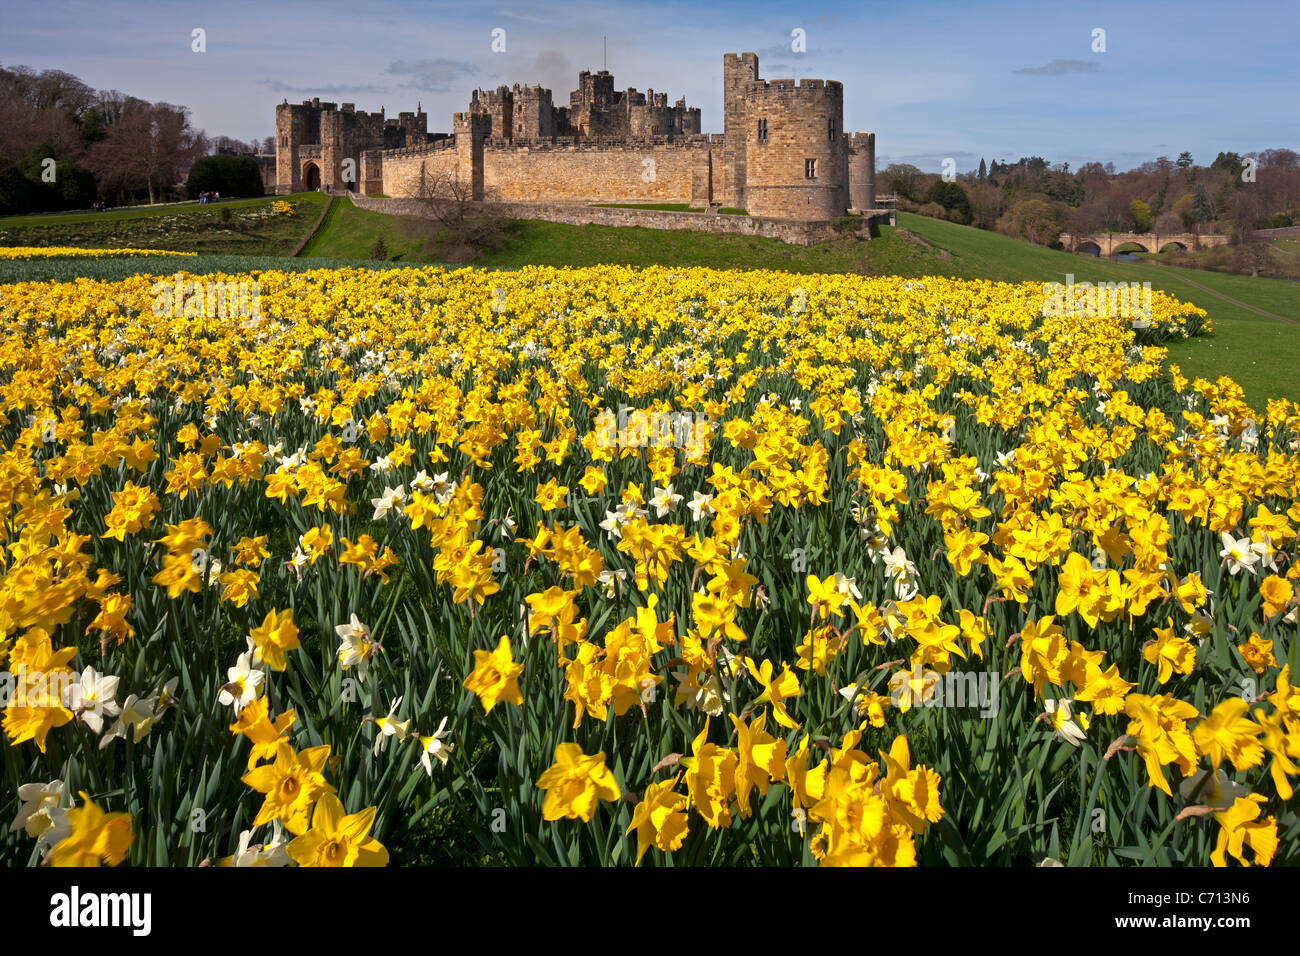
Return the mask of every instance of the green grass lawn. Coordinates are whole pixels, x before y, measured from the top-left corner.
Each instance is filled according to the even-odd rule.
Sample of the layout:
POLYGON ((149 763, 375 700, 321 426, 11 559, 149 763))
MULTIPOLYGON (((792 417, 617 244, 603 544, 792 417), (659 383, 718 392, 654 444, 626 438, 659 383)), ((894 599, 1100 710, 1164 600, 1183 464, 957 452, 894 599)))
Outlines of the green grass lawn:
POLYGON ((382 237, 387 250, 389 260, 405 264, 425 264, 439 261, 439 246, 434 240, 431 224, 415 217, 391 215, 359 209, 346 197, 340 197, 330 210, 318 231, 299 254, 299 258, 330 258, 354 260, 368 260, 376 238, 382 237))
POLYGON ((120 209, 101 213, 10 217, 0 218, 0 246, 67 246, 97 248, 123 247, 156 249, 213 254, 287 255, 310 229, 328 197, 316 192, 280 197, 275 196, 202 205, 196 202, 120 209), (272 211, 271 204, 282 197, 294 207, 293 215, 280 215, 272 211), (222 214, 229 212, 230 222, 222 222, 222 214))

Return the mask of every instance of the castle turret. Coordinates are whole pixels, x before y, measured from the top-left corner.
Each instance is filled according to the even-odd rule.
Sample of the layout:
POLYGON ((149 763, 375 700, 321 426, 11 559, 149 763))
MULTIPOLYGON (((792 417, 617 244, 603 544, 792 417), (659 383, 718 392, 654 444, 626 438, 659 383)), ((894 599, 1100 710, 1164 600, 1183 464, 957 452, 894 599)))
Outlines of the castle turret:
POLYGON ((864 212, 868 212, 874 209, 876 204, 875 185, 875 132, 857 132, 852 135, 849 152, 849 178, 850 204, 853 209, 864 212))
POLYGON ((848 140, 843 133, 843 86, 837 81, 783 79, 750 84, 745 94, 749 121, 745 149, 745 207, 751 215, 806 220, 826 220, 844 215, 849 205, 848 140))

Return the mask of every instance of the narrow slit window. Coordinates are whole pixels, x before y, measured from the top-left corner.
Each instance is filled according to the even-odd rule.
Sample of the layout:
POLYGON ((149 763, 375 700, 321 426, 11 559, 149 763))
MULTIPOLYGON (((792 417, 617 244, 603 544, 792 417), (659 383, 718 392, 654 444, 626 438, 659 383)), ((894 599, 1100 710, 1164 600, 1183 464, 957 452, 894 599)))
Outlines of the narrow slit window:
POLYGON ((805 177, 808 179, 816 179, 816 159, 812 158, 805 159, 805 177))
POLYGON ((768 139, 768 123, 767 119, 758 119, 758 130, 757 132, 759 144, 765 144, 768 139))

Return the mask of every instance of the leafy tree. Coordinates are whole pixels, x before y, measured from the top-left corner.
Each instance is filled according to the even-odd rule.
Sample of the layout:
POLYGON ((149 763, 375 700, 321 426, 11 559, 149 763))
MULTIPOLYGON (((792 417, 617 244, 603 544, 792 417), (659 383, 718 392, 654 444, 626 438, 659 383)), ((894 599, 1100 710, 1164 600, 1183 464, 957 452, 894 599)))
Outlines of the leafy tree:
POLYGON ((934 202, 943 207, 946 217, 952 221, 968 225, 972 219, 971 205, 965 191, 959 184, 940 181, 931 186, 925 197, 926 202, 934 202))
POLYGON ((1132 214, 1136 233, 1146 233, 1150 231, 1154 221, 1150 206, 1140 199, 1134 199, 1129 204, 1129 209, 1132 214))
POLYGON ((254 197, 263 195, 264 190, 260 169, 256 160, 249 154, 219 153, 215 155, 201 157, 195 161, 190 171, 186 186, 187 197, 194 199, 202 192, 216 191, 225 196, 254 197))
POLYGON ((1237 152, 1225 152, 1221 151, 1216 157, 1211 165, 1211 169, 1222 169, 1234 174, 1239 174, 1244 166, 1244 160, 1237 152))
POLYGON ((1197 183, 1193 190, 1192 212, 1197 224, 1209 222, 1215 218, 1215 208, 1207 189, 1203 183, 1197 183))
POLYGON ((1015 203, 997 222, 998 231, 1011 236, 1025 239, 1038 245, 1049 246, 1057 242, 1062 229, 1060 220, 1050 203, 1036 198, 1015 203))
POLYGON ((39 208, 40 187, 28 178, 15 166, 0 170, 0 214, 7 215, 31 212, 39 208))
POLYGON ((1175 164, 1180 170, 1186 170, 1190 168, 1194 165, 1192 156, 1190 152, 1184 151, 1179 156, 1175 164))

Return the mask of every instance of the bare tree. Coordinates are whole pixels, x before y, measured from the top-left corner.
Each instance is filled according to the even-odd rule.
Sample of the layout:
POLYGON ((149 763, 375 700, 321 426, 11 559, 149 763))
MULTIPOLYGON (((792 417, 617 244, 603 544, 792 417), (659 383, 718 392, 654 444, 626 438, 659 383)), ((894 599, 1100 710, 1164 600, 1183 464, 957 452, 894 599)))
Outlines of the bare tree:
MULTIPOLYGON (((468 261, 482 252, 498 248, 506 236, 506 221, 494 207, 497 197, 495 190, 484 190, 482 201, 474 198, 472 184, 450 172, 430 172, 423 166, 414 193, 419 218, 435 225, 435 235, 424 235, 444 244, 444 256, 450 261, 468 261)), ((419 225, 407 228, 413 232, 421 232, 419 225)))
POLYGON ((151 205, 155 202, 160 190, 177 182, 183 168, 205 152, 206 145, 202 134, 191 128, 186 108, 161 103, 126 113, 110 127, 104 140, 95 144, 90 153, 90 164, 105 191, 111 191, 115 188, 146 188, 151 205))

